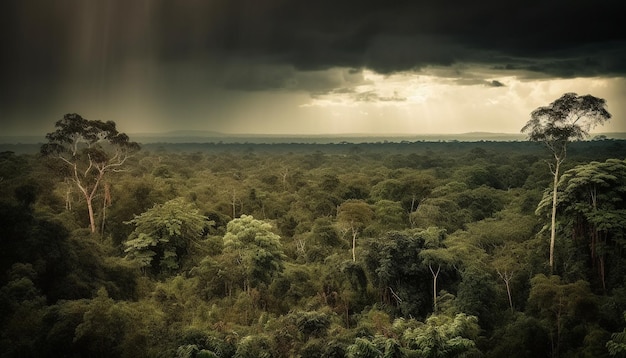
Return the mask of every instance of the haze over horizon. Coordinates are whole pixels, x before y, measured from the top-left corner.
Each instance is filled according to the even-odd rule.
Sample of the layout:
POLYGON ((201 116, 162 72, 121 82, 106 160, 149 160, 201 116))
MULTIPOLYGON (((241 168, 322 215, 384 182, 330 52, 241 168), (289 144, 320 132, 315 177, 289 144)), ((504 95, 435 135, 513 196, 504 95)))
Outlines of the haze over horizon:
POLYGON ((148 0, 126 1, 8 1, 1 5, 0 34, 4 53, 0 61, 0 136, 42 135, 54 130, 54 123, 67 113, 80 113, 84 118, 116 121, 119 130, 128 133, 156 133, 172 131, 211 131, 239 135, 323 135, 360 134, 383 135, 455 134, 475 132, 518 133, 534 109, 548 104, 568 91, 605 98, 613 119, 595 132, 626 132, 626 39, 620 26, 624 7, 621 1, 578 2, 566 1, 485 1, 468 6, 466 2, 424 0, 387 3, 379 1, 319 1, 310 3, 282 0, 255 2, 241 0, 181 1, 148 0))

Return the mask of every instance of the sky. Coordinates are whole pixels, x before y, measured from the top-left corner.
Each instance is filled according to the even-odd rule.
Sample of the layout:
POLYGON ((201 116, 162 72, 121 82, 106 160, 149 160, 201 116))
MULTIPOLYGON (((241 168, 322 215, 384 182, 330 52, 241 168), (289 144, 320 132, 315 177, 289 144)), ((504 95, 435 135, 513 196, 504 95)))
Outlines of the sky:
POLYGON ((54 130, 54 123, 68 113, 77 113, 88 119, 113 120, 122 133, 154 133, 170 131, 212 131, 233 134, 345 134, 398 135, 477 132, 519 133, 535 108, 545 106, 568 91, 605 98, 612 120, 594 132, 626 132, 626 41, 622 27, 626 6, 622 0, 489 0, 472 2, 457 0, 323 0, 311 1, 289 0, 5 0, 0 6, 0 135, 41 135, 54 130))

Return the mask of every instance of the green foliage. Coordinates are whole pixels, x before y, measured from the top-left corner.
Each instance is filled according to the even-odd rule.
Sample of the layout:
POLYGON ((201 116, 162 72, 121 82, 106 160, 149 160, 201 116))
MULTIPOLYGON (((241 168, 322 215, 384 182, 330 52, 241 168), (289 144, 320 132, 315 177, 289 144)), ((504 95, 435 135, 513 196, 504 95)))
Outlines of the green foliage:
POLYGON ((271 342, 268 338, 262 335, 249 335, 244 337, 240 340, 238 344, 237 349, 233 358, 271 358, 272 356, 271 342))
MULTIPOLYGON (((560 195, 558 196, 557 207, 562 216, 560 220, 563 224, 563 231, 575 241, 582 241, 583 245, 579 245, 579 249, 591 257, 590 279, 597 283, 602 289, 606 290, 623 283, 624 271, 618 264, 622 257, 621 253, 626 247, 626 184, 626 160, 610 159, 604 162, 592 162, 574 167, 563 174, 559 182, 560 195)), ((545 206, 540 206, 538 210, 542 211, 545 206)))
POLYGON ((131 356, 135 354, 142 354, 149 349, 148 345, 156 342, 158 338, 158 332, 163 326, 162 314, 158 311, 152 310, 150 306, 133 304, 128 302, 116 302, 109 297, 105 289, 100 289, 94 299, 90 301, 80 323, 75 329, 74 342, 81 350, 83 355, 96 357, 103 356, 131 356))
POLYGON ((415 210, 420 202, 429 195, 435 186, 435 181, 433 177, 429 175, 420 174, 410 171, 398 171, 396 177, 378 182, 372 188, 371 193, 371 197, 377 201, 384 200, 399 202, 406 212, 411 212, 415 210))
MULTIPOLYGON (((606 343, 606 347, 608 350, 610 355, 616 357, 626 357, 626 328, 623 331, 611 334, 611 339, 606 343)), ((624 314, 624 320, 626 320, 626 311, 624 314)))
POLYGON ((103 235, 111 237, 113 244, 119 247, 123 247, 123 242, 126 241, 134 229, 134 226, 125 223, 133 219, 136 214, 145 212, 151 208, 156 203, 168 201, 166 194, 167 189, 162 182, 150 177, 145 177, 140 182, 127 178, 120 179, 117 183, 118 185, 112 186, 111 190, 112 204, 110 208, 107 208, 107 221, 105 226, 103 235))
POLYGON ((581 140, 588 136, 590 129, 609 120, 612 116, 606 109, 606 100, 589 95, 579 96, 574 93, 567 93, 547 106, 538 108, 531 113, 531 118, 521 130, 528 133, 529 140, 543 143, 550 151, 555 159, 550 169, 553 176, 552 195, 552 201, 550 217, 551 221, 550 226, 550 253, 549 262, 551 273, 554 273, 554 263, 556 235, 556 216, 558 193, 558 183, 560 175, 560 168, 567 156, 567 147, 572 140, 581 140))
POLYGON ((86 202, 89 215, 91 233, 96 233, 96 226, 94 214, 93 201, 96 195, 104 183, 104 176, 121 168, 132 154, 140 148, 136 142, 131 142, 126 134, 118 132, 115 123, 111 121, 103 122, 99 120, 87 120, 77 114, 73 113, 64 115, 62 119, 55 123, 56 130, 46 135, 48 143, 43 144, 40 151, 42 155, 57 158, 67 165, 66 175, 79 191, 86 202))
POLYGON ((408 222, 408 215, 402 206, 401 203, 388 200, 382 200, 375 203, 374 207, 375 219, 377 222, 377 230, 379 233, 383 233, 394 230, 401 230, 407 228, 408 222))
POLYGON ((418 317, 426 315, 428 308, 430 285, 428 268, 422 264, 418 258, 419 254, 424 248, 426 238, 423 231, 413 230, 414 231, 390 232, 376 240, 368 242, 367 253, 364 260, 368 274, 379 293, 382 302, 394 312, 407 316, 413 315, 418 317))
POLYGON ((177 356, 188 357, 232 357, 236 349, 235 343, 231 338, 213 330, 208 331, 191 326, 186 328, 181 332, 176 343, 178 346, 176 349, 177 356))
POLYGON ((460 208, 467 210, 470 216, 470 221, 478 221, 492 216, 496 213, 504 208, 506 197, 498 190, 484 186, 482 186, 477 188, 464 191, 456 195, 456 201, 460 208))
POLYGON ((331 323, 331 319, 328 314, 316 311, 312 311, 308 312, 292 312, 287 317, 292 320, 295 326, 302 335, 305 341, 315 337, 322 337, 326 335, 331 323))
POLYGON ((581 280, 573 283, 564 283, 559 276, 547 276, 540 274, 531 279, 531 289, 528 300, 528 306, 529 312, 537 316, 548 330, 552 344, 552 352, 556 357, 563 352, 563 344, 571 349, 578 348, 582 342, 577 337, 580 331, 585 332, 590 322, 594 321, 597 317, 598 308, 596 299, 590 291, 589 283, 581 280))
POLYGON ((435 358, 438 357, 454 357, 476 351, 476 345, 474 341, 478 336, 480 328, 477 323, 476 317, 461 313, 453 317, 442 315, 434 315, 428 318, 423 325, 421 324, 414 328, 407 329, 403 334, 402 339, 407 342, 407 346, 421 357, 435 358))
MULTIPOLYGON (((570 143, 571 171, 566 171, 559 188, 559 226, 563 239, 557 244, 559 280, 536 275, 546 271, 545 254, 548 244, 539 230, 542 223, 532 213, 550 179, 538 147, 525 142, 427 142, 293 145, 219 144, 214 143, 149 146, 143 153, 126 158, 125 169, 109 177, 111 200, 102 234, 91 234, 81 210, 76 188, 54 178, 71 173, 63 161, 39 160, 35 156, 0 153, 0 351, 2 356, 221 357, 245 356, 298 357, 334 357, 357 356, 396 357, 451 356, 520 357, 558 356, 603 357, 620 348, 623 323, 617 318, 626 308, 623 291, 624 268, 622 220, 625 144, 619 140, 570 143), (350 240, 355 232, 359 241, 358 260, 350 260, 350 240), (598 274, 604 256, 606 292, 598 274), (591 259, 591 242, 595 242, 596 260, 591 259), (433 290, 439 303, 433 316, 433 290), (148 264, 137 270, 141 258, 148 264), (197 223, 187 228, 182 221, 197 223)), ((101 222, 103 197, 99 191, 94 195, 95 218, 101 222)), ((93 159, 102 160, 93 150, 93 159)))
POLYGON ((463 228, 466 223, 470 221, 470 213, 466 210, 461 208, 454 199, 445 197, 426 198, 418 207, 417 210, 410 214, 410 218, 413 227, 421 228, 436 227, 440 227, 451 233, 463 228))
POLYGON ((183 346, 179 346, 176 353, 177 353, 176 358, 220 358, 217 354, 211 351, 203 349, 199 349, 196 345, 185 345, 183 346))
POLYGON ((523 313, 515 313, 513 317, 503 322, 502 326, 495 330, 490 343, 490 348, 485 357, 495 358, 502 357, 523 358, 546 357, 550 354, 551 346, 550 335, 545 326, 537 319, 523 313))
POLYGON ((14 264, 9 275, 11 280, 0 289, 0 327, 2 334, 0 338, 0 348, 4 347, 6 356, 37 356, 37 344, 44 319, 46 300, 41 294, 33 282, 37 275, 30 264, 14 264))
POLYGON ((306 243, 305 255, 307 262, 321 262, 335 250, 338 248, 347 248, 347 242, 342 240, 334 223, 329 217, 317 218, 314 222, 310 232, 305 235, 305 245, 306 243))
POLYGON ((374 213, 368 204, 361 200, 351 199, 344 202, 337 210, 337 222, 341 229, 352 234, 352 261, 356 261, 356 241, 357 237, 370 222, 374 216, 374 213))
POLYGON ((297 307, 301 301, 306 300, 316 295, 319 284, 318 279, 315 272, 311 273, 306 266, 286 265, 284 270, 279 276, 274 278, 272 282, 269 286, 270 293, 276 298, 276 306, 280 307, 279 311, 288 312, 290 307, 297 307))
POLYGON ((271 224, 243 214, 240 218, 232 220, 227 226, 227 231, 223 238, 224 242, 223 254, 230 259, 225 264, 224 270, 233 282, 241 283, 244 290, 263 284, 269 284, 274 277, 283 270, 283 262, 285 258, 280 236, 274 233, 271 224))
POLYGON ((369 224, 374 215, 373 211, 369 205, 363 201, 351 199, 341 204, 338 210, 337 216, 337 220, 341 225, 343 227, 353 232, 357 232, 361 230, 369 224))
POLYGON ((579 96, 575 93, 566 93, 556 100, 547 106, 538 108, 531 113, 532 119, 522 128, 522 132, 527 132, 530 140, 543 142, 550 146, 561 145, 571 141, 584 139, 588 134, 590 129, 609 120, 612 116, 606 109, 606 100, 589 95, 579 96))
POLYGON ((495 314, 498 310, 498 303, 496 285, 492 276, 488 272, 475 267, 470 266, 461 271, 461 281, 459 285, 456 297, 455 304, 459 312, 463 312, 470 315, 475 316, 479 319, 481 327, 486 328, 491 328, 495 322, 495 314))
POLYGON ((126 223, 136 226, 133 232, 124 244, 127 257, 136 262, 141 267, 152 267, 162 271, 169 272, 179 268, 182 259, 192 245, 200 245, 199 240, 201 240, 207 227, 213 224, 195 208, 193 204, 188 203, 179 197, 160 205, 157 205, 126 223))
POLYGON ((356 338, 355 343, 347 347, 346 352, 346 358, 355 358, 359 357, 366 358, 377 358, 383 356, 383 352, 376 347, 373 343, 368 340, 364 338, 356 338))

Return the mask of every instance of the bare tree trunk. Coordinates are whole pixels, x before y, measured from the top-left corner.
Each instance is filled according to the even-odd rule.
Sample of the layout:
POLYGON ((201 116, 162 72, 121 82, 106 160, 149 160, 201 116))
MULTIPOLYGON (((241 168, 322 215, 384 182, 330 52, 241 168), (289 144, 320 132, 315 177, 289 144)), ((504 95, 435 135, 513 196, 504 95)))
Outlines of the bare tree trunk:
POLYGON ((511 293, 510 284, 510 280, 506 280, 505 283, 507 291, 508 297, 509 302, 511 311, 515 310, 513 308, 513 306, 511 293))
POLYGON ((233 189, 232 196, 231 204, 232 206, 232 218, 235 219, 236 217, 236 193, 235 189, 233 189))
MULTIPOLYGON (((411 207, 410 211, 408 213, 408 218, 410 225, 411 229, 415 227, 415 223, 413 219, 411 214, 416 210, 418 209, 416 208, 415 207, 415 203, 416 199, 414 195, 412 198, 411 207)), ((419 208, 419 205, 418 206, 419 208)))
POLYGON ((437 282, 438 274, 440 273, 441 265, 438 265, 436 272, 433 269, 431 264, 429 264, 429 268, 433 276, 433 313, 437 313, 437 282))
POLYGON ((111 201, 110 185, 107 181, 104 184, 104 195, 103 202, 102 215, 101 232, 101 236, 104 237, 105 226, 106 220, 106 208, 111 205, 111 201))
POLYGON ((88 214, 89 212, 90 228, 92 233, 95 233, 96 231, 95 219, 94 214, 93 206, 91 198, 88 197, 87 200, 88 214))
POLYGON ((353 262, 357 261, 356 260, 356 244, 357 232, 353 227, 352 232, 352 252, 353 262))
POLYGON ((284 192, 287 188, 287 178, 289 173, 289 169, 288 167, 284 167, 281 173, 281 181, 284 192))
POLYGON ((507 292, 510 307, 511 311, 514 311, 513 307, 511 291, 510 286, 510 281, 512 278, 513 274, 508 272, 507 270, 502 271, 505 273, 500 272, 500 270, 497 270, 498 275, 501 277, 505 284, 507 292))
POLYGON ((72 188, 71 184, 70 184, 66 182, 67 186, 66 196, 65 201, 66 210, 71 211, 72 211, 72 201, 71 194, 72 188))
POLYGON ((561 162, 561 159, 557 157, 554 170, 553 191, 552 205, 551 222, 550 254, 549 260, 550 270, 551 275, 554 271, 554 251, 555 247, 556 225, 557 197, 557 191, 559 175, 559 171, 561 162))
POLYGON ((606 288, 605 269, 605 260, 604 255, 605 254, 601 255, 599 261, 600 261, 599 270, 599 274, 600 276, 603 289, 603 290, 606 294, 606 288))
POLYGON ((104 204, 102 210, 102 214, 101 231, 101 236, 104 237, 105 226, 106 218, 106 208, 107 208, 106 204, 104 204))

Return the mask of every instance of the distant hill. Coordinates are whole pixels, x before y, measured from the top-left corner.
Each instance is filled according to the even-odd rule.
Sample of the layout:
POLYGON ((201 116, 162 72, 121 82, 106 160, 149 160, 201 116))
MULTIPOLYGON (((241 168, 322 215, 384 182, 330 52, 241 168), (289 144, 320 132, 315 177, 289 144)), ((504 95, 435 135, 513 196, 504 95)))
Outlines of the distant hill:
POLYGON ((38 136, 34 135, 30 136, 4 136, 0 135, 0 144, 36 144, 45 142, 45 136, 43 135, 38 136))
MULTIPOLYGON (((315 135, 283 134, 278 135, 266 134, 233 134, 205 131, 175 131, 177 132, 153 133, 144 133, 128 134, 133 140, 142 143, 242 143, 336 143, 344 142, 359 143, 418 141, 430 141, 434 142, 445 141, 522 141, 527 139, 523 133, 508 133, 474 132, 455 134, 362 134, 319 134, 315 135)), ((609 139, 626 139, 626 133, 592 133, 591 140, 601 135, 609 139)))
MULTIPOLYGON (((278 135, 266 134, 233 134, 210 131, 195 131, 184 130, 159 133, 128 133, 131 140, 144 144, 153 143, 266 143, 270 144, 281 143, 340 143, 344 142, 355 143, 363 143, 417 141, 435 142, 446 141, 522 141, 526 138, 524 134, 516 133, 473 132, 456 134, 362 134, 335 134, 301 135, 295 134, 291 135, 285 134, 278 135)), ((0 136, 0 145, 32 145, 45 143, 45 136, 0 136)), ((591 139, 602 137, 608 139, 626 139, 626 132, 616 132, 612 133, 595 133, 591 135, 591 139)))

